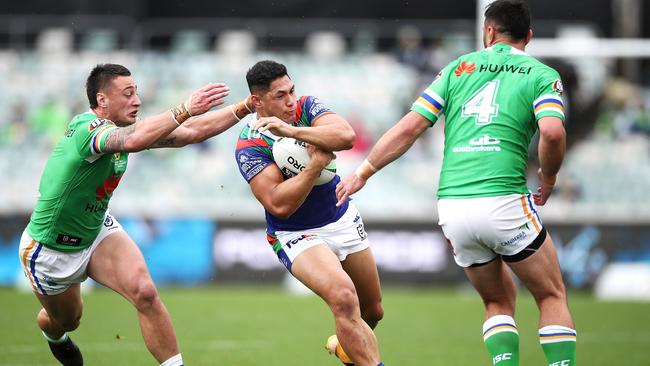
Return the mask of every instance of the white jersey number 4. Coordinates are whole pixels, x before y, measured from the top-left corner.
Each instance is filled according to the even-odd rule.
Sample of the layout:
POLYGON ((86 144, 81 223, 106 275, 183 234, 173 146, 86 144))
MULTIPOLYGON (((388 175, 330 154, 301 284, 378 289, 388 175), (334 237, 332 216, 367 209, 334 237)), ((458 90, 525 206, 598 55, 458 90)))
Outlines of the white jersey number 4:
POLYGON ((499 105, 495 103, 497 94, 499 87, 499 80, 494 80, 486 83, 465 102, 462 107, 462 117, 474 117, 477 125, 485 125, 491 122, 492 118, 498 115, 499 105))

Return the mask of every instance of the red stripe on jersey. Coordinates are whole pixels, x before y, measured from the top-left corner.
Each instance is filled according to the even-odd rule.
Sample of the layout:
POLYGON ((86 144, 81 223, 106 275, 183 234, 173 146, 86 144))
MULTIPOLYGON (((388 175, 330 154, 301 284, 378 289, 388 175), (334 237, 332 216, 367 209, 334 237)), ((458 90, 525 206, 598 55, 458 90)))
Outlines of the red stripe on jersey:
POLYGON ((269 145, 264 139, 258 138, 252 138, 250 139, 239 139, 237 142, 236 149, 238 150, 243 148, 252 147, 268 147, 269 145))
POLYGON ((302 113, 302 107, 305 102, 306 104, 307 96, 301 96, 298 101, 298 104, 296 109, 296 113, 295 120, 296 122, 300 121, 300 120, 302 113))

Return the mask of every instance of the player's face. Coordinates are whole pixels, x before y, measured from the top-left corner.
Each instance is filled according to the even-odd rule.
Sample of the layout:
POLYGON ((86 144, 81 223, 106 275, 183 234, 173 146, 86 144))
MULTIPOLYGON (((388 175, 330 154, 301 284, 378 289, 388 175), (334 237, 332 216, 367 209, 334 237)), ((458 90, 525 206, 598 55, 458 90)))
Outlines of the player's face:
POLYGON ((113 80, 108 88, 104 91, 107 110, 107 118, 119 125, 129 125, 135 123, 141 102, 137 92, 137 86, 131 76, 118 76, 113 80))
POLYGON ((261 109, 257 110, 260 116, 274 116, 288 123, 291 123, 295 121, 295 115, 297 106, 297 102, 295 96, 295 86, 289 77, 286 75, 275 80, 270 84, 269 91, 260 97, 261 109))

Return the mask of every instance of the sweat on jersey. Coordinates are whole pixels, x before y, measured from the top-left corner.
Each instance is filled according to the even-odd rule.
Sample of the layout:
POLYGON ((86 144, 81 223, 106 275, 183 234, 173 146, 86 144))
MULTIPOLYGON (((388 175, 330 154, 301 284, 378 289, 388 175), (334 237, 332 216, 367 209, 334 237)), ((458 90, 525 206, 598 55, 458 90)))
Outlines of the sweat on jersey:
MULTIPOLYGON (((345 213, 348 207, 348 202, 336 208, 337 201, 335 191, 336 186, 341 178, 337 175, 329 182, 322 185, 314 186, 301 206, 286 220, 274 216, 265 210, 265 214, 268 233, 272 234, 278 231, 295 231, 320 227, 336 221, 345 213)), ((275 163, 272 154, 272 146, 277 137, 266 131, 261 133, 252 129, 256 119, 252 119, 241 131, 236 147, 235 156, 240 172, 244 178, 248 182, 268 166, 275 163)), ((301 96, 298 101, 294 126, 309 127, 319 117, 333 112, 313 96, 301 96)))
POLYGON ((66 132, 54 149, 47 162, 40 182, 38 199, 27 228, 28 234, 37 241, 50 248, 62 251, 77 251, 89 247, 94 241, 103 223, 108 204, 113 192, 118 185, 127 167, 128 153, 107 154, 103 152, 108 132, 118 128, 112 121, 100 118, 91 112, 74 116, 66 132))
POLYGON ((538 128, 537 121, 543 117, 550 116, 557 117, 564 121, 564 105, 561 97, 562 83, 557 72, 524 52, 505 44, 498 43, 484 50, 464 55, 448 64, 413 104, 411 110, 420 114, 434 124, 442 112, 445 116, 445 139, 444 154, 438 191, 438 198, 486 197, 528 192, 525 175, 527 167, 528 147, 533 136, 538 128))

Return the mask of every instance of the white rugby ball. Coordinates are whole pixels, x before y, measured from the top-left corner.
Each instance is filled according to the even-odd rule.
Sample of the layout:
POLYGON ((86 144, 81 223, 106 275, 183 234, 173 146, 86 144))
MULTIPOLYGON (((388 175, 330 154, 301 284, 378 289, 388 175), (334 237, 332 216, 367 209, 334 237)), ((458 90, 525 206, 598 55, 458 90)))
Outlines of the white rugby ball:
MULTIPOLYGON (((272 149, 273 159, 282 172, 286 179, 297 175, 308 165, 310 158, 307 148, 307 144, 305 142, 291 138, 282 137, 274 142, 272 149)), ((315 185, 321 185, 330 182, 336 175, 336 165, 334 160, 321 171, 319 177, 315 180, 315 185)))

